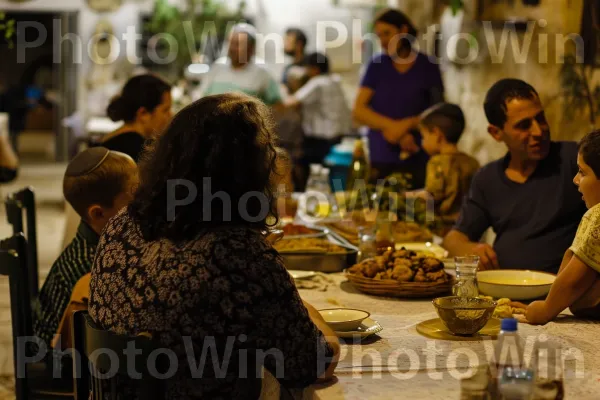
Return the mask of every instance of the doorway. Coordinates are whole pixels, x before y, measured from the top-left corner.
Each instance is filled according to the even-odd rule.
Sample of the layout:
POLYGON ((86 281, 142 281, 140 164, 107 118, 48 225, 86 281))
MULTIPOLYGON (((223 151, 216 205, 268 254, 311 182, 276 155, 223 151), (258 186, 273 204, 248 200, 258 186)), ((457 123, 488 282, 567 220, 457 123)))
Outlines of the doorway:
POLYGON ((71 134, 69 129, 63 125, 63 120, 75 112, 77 95, 77 66, 73 61, 72 53, 75 49, 71 41, 53 40, 69 33, 77 34, 78 12, 24 12, 19 11, 6 13, 6 20, 15 20, 16 32, 11 39, 0 38, 0 107, 0 112, 9 113, 9 129, 13 145, 19 152, 19 156, 34 160, 44 160, 67 161, 71 134), (26 47, 19 44, 36 42, 36 46, 26 47))

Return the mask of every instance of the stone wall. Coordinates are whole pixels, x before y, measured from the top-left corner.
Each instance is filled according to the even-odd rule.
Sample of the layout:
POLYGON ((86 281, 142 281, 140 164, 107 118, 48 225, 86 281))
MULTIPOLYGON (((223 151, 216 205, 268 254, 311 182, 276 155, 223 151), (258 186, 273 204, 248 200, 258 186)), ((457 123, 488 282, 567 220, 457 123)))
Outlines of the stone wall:
MULTIPOLYGON (((497 28, 486 30, 476 19, 475 0, 465 0, 465 21, 462 32, 474 34, 479 44, 478 56, 474 62, 462 65, 442 63, 447 101, 460 104, 465 113, 468 125, 460 144, 462 149, 476 156, 480 162, 484 163, 502 156, 505 152, 505 147, 492 139, 486 131, 487 124, 483 111, 483 101, 488 88, 499 79, 510 77, 523 79, 531 84, 538 90, 545 105, 547 117, 551 125, 553 138, 563 140, 576 140, 589 131, 590 125, 585 117, 572 121, 566 121, 563 117, 563 108, 560 95, 560 72, 561 64, 556 62, 557 58, 562 60, 563 46, 555 46, 557 34, 579 33, 583 0, 552 0, 542 1, 536 9, 531 9, 532 18, 538 21, 544 20, 548 23, 535 23, 532 30, 526 33, 520 32, 515 34, 516 41, 511 39, 512 33, 497 28), (488 43, 495 43, 498 47, 503 34, 508 38, 506 50, 497 57, 492 57, 488 43), (525 40, 530 41, 529 50, 519 55, 525 40), (513 53, 517 49, 517 56, 513 53)), ((425 32, 430 25, 439 22, 441 0, 398 0, 398 7, 407 13, 421 31, 425 32)), ((566 47, 567 51, 574 46, 569 41, 566 47)))

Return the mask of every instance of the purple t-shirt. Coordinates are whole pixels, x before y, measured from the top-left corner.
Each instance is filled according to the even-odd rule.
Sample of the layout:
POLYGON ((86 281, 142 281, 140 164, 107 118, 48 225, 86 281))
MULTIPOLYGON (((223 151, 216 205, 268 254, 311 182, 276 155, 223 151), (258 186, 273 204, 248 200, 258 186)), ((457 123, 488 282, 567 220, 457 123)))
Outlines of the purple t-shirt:
MULTIPOLYGON (((442 100, 443 90, 443 84, 439 66, 429 60, 428 56, 422 53, 417 53, 415 64, 406 73, 401 73, 396 70, 390 57, 385 54, 375 55, 368 65, 361 82, 361 87, 365 87, 375 91, 368 105, 372 110, 389 118, 400 119, 418 115, 437 102, 442 100)), ((369 129, 369 149, 372 163, 400 164, 403 162, 399 159, 400 147, 386 141, 380 131, 369 129)))

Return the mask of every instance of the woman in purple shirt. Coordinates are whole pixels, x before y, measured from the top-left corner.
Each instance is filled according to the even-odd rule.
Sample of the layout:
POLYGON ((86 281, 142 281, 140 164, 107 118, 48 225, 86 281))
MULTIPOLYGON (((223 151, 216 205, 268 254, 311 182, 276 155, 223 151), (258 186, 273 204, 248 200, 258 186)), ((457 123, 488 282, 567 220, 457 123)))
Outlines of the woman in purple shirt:
POLYGON ((413 50, 412 43, 418 33, 408 17, 398 10, 388 9, 380 13, 375 19, 374 30, 380 41, 383 53, 374 56, 368 65, 360 86, 354 107, 354 118, 359 122, 369 127, 369 149, 371 165, 376 172, 375 178, 383 178, 394 172, 407 172, 413 175, 412 184, 413 188, 424 187, 425 171, 428 158, 425 152, 419 148, 420 137, 416 130, 420 114, 429 107, 443 100, 443 84, 439 67, 424 54, 413 50), (401 158, 401 153, 411 155, 401 158))

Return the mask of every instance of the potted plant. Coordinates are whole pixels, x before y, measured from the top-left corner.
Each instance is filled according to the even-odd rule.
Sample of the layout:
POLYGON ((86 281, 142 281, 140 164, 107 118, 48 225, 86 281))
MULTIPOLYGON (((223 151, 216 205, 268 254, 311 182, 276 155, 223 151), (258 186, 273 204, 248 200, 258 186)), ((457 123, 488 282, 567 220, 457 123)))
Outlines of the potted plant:
POLYGON ((595 66, 583 63, 579 63, 574 55, 566 55, 561 70, 560 76, 561 82, 564 113, 564 117, 568 120, 572 121, 579 117, 588 115, 590 125, 594 130, 596 126, 596 119, 600 114, 600 84, 593 84, 592 78, 596 69, 595 66))
POLYGON ((166 0, 155 0, 153 15, 147 26, 149 31, 156 34, 168 34, 172 41, 176 41, 178 50, 172 66, 177 77, 182 77, 186 66, 193 62, 195 57, 207 42, 217 40, 220 44, 225 36, 228 24, 242 20, 246 4, 246 0, 240 0, 237 10, 230 10, 227 6, 225 0, 186 0, 182 9, 166 0), (216 38, 205 36, 207 32, 217 36, 216 38))

